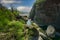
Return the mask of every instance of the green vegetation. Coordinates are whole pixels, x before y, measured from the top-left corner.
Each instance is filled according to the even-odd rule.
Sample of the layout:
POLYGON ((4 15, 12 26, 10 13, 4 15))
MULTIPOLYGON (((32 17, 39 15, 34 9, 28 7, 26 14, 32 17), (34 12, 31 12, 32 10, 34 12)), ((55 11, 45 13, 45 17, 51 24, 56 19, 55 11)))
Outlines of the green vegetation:
POLYGON ((2 6, 0 9, 0 40, 24 40, 23 29, 24 31, 24 21, 21 19, 20 21, 16 21, 16 16, 17 16, 19 12, 17 10, 13 10, 13 12, 10 11, 12 10, 9 10, 5 7, 2 6))
POLYGON ((36 3, 40 3, 45 1, 47 0, 36 0, 36 3))
MULTIPOLYGON (((22 19, 20 17, 19 22, 18 19, 15 17, 19 15, 19 13, 22 13, 18 11, 16 9, 13 9, 13 8, 10 10, 0 4, 1 7, 0 7, 0 40, 25 40, 25 37, 26 35, 25 34, 26 29, 28 29, 27 35, 28 37, 27 37, 27 40, 29 38, 29 40, 33 40, 33 37, 35 39, 36 36, 38 38, 39 35, 38 28, 40 32, 41 32, 46 35, 46 33, 45 30, 39 29, 40 27, 33 24, 34 23, 34 21, 39 23, 46 24, 47 23, 48 24, 47 22, 48 22, 48 20, 51 16, 52 18, 57 18, 54 16, 53 15, 49 15, 49 13, 55 10, 52 10, 52 8, 51 9, 49 8, 48 9, 50 9, 50 11, 49 10, 45 10, 45 8, 47 8, 47 6, 44 5, 46 0, 37 0, 36 3, 34 4, 32 9, 30 13, 30 18, 33 20, 35 20, 32 22, 32 25, 34 28, 30 28, 30 29, 28 28, 25 29, 25 21, 22 19), (41 13, 39 14, 39 13, 41 13), (42 17, 40 18, 40 17, 42 17), (44 18, 46 18, 44 19, 44 18), (45 22, 43 23, 43 22, 45 22), (52 10, 52 11, 51 11, 52 10), (47 21, 46 21, 47 20, 47 21)), ((50 40, 52 39, 52 40, 56 40, 57 39, 57 40, 60 40, 60 37, 58 38, 57 36, 56 38, 50 38, 50 37, 47 37, 47 39, 50 39, 50 40)), ((60 9, 58 8, 58 9, 60 9)), ((50 6, 49 6, 50 7, 50 6)), ((56 12, 55 12, 56 13, 56 12)), ((52 13, 51 13, 52 14, 52 13)), ((50 22, 51 22, 51 21, 50 22)), ((45 26, 44 26, 45 27, 45 26)))

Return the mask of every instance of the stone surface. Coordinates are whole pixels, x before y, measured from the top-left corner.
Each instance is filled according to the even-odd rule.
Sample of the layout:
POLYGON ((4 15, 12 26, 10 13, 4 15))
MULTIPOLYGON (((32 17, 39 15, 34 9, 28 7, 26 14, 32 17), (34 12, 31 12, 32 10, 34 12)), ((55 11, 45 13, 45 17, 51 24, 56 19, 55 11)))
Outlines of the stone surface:
POLYGON ((48 36, 53 37, 55 32, 55 28, 51 25, 50 24, 47 28, 46 32, 48 36))
POLYGON ((30 13, 30 18, 36 23, 40 26, 40 25, 54 25, 54 27, 56 27, 57 30, 59 30, 60 29, 60 0, 46 0, 46 1, 42 0, 42 1, 41 0, 37 0, 36 3, 34 5, 30 13), (41 1, 41 2, 40 2, 41 1))

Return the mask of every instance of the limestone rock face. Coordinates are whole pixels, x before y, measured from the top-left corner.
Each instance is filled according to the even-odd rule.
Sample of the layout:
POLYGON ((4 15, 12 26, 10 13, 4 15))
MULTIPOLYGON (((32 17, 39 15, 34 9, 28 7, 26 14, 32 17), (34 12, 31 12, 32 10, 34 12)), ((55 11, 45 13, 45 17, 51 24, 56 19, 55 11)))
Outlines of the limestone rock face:
POLYGON ((32 9, 30 13, 30 18, 40 26, 41 25, 55 25, 53 26, 59 30, 60 28, 60 0, 44 0, 46 1, 42 0, 37 0, 32 9))
POLYGON ((55 32, 55 28, 51 25, 50 24, 47 28, 46 32, 48 36, 49 36, 53 37, 55 32))

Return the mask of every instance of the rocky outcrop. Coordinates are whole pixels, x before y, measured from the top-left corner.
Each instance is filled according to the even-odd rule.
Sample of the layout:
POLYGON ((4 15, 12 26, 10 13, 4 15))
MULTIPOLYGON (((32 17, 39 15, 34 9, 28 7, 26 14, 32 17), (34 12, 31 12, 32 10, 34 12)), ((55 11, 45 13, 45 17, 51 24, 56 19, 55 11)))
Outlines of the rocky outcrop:
POLYGON ((60 1, 58 0, 37 0, 32 9, 30 13, 30 18, 40 26, 41 25, 53 25, 55 28, 60 29, 60 1))
POLYGON ((53 37, 55 37, 55 28, 51 25, 50 24, 47 28, 46 32, 48 36, 53 37))

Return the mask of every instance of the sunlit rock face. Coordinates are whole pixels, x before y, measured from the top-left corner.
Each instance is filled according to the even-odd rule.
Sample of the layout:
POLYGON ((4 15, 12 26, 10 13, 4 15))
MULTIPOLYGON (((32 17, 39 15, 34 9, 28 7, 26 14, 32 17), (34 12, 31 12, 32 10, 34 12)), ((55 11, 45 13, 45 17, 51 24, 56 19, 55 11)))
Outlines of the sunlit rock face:
POLYGON ((55 28, 60 29, 60 0, 44 0, 46 1, 42 0, 44 1, 37 0, 32 9, 30 13, 30 18, 39 25, 53 25, 55 28), (40 1, 40 2, 39 3, 39 1, 40 1))
POLYGON ((46 32, 48 36, 53 37, 55 36, 55 28, 51 25, 50 24, 47 28, 46 32))

